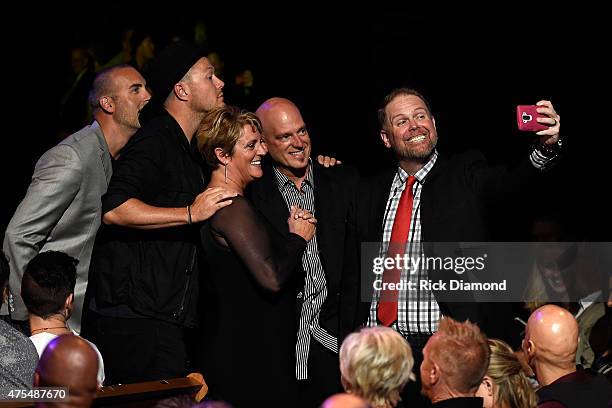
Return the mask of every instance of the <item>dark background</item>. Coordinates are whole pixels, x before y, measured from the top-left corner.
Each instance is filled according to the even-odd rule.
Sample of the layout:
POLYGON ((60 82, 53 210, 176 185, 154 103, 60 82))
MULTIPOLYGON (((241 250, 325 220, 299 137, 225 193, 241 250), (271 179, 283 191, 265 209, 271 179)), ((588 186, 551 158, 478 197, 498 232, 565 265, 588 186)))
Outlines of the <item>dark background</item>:
POLYGON ((296 2, 272 9, 235 4, 230 7, 189 6, 161 9, 110 2, 89 10, 39 8, 4 13, 4 58, 3 173, 4 187, 0 225, 2 232, 26 189, 38 156, 56 143, 61 80, 69 69, 69 52, 73 45, 93 45, 107 58, 117 51, 121 28, 134 23, 153 31, 158 49, 174 35, 192 39, 194 22, 201 19, 207 25, 209 49, 222 53, 228 76, 247 66, 254 72, 257 104, 270 96, 285 96, 297 102, 308 125, 315 151, 330 154, 356 166, 366 176, 393 162, 379 140, 376 112, 384 95, 397 86, 409 86, 421 90, 429 100, 437 121, 440 152, 451 153, 478 146, 493 163, 513 165, 527 150, 534 137, 516 130, 515 111, 516 104, 533 104, 541 99, 550 99, 562 117, 562 129, 568 149, 563 164, 545 177, 540 192, 525 196, 505 208, 499 228, 514 227, 519 235, 533 212, 549 211, 568 214, 589 239, 609 241, 606 169, 610 144, 604 124, 607 106, 596 102, 596 95, 603 93, 606 45, 605 25, 598 22, 599 10, 549 4, 477 7, 412 4, 405 7, 354 7, 336 11, 296 2))

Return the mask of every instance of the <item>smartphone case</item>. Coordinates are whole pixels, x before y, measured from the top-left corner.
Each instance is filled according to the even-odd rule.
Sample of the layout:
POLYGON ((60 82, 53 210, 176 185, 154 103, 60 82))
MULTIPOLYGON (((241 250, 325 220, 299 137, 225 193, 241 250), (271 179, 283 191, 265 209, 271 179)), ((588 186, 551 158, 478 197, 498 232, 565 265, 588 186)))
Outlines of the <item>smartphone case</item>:
POLYGON ((539 107, 536 105, 517 105, 517 121, 518 127, 520 131, 531 132, 537 132, 543 130, 548 129, 548 125, 537 123, 536 118, 545 116, 540 114, 535 110, 539 107))

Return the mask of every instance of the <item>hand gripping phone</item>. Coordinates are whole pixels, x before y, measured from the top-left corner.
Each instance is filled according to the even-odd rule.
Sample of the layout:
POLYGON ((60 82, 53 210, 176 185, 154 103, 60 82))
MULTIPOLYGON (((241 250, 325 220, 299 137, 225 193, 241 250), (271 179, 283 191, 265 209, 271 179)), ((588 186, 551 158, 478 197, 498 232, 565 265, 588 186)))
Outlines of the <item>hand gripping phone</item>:
POLYGON ((535 110, 540 106, 534 105, 518 105, 516 109, 517 111, 517 121, 518 127, 520 131, 531 132, 537 132, 543 130, 548 129, 548 126, 544 124, 538 123, 536 119, 540 117, 546 117, 535 110))

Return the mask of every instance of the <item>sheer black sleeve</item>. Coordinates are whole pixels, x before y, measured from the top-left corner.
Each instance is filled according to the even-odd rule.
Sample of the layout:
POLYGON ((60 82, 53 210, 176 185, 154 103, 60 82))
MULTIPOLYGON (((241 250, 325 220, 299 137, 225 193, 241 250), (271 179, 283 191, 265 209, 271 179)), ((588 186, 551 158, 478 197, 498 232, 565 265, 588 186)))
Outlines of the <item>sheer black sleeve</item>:
POLYGON ((287 237, 283 237, 267 225, 265 220, 260 216, 247 199, 239 196, 234 198, 232 204, 218 211, 211 220, 211 225, 213 232, 223 237, 232 251, 240 258, 261 286, 272 291, 278 291, 286 279, 296 268, 301 261, 303 252, 306 247, 306 241, 297 234, 290 233, 287 237))

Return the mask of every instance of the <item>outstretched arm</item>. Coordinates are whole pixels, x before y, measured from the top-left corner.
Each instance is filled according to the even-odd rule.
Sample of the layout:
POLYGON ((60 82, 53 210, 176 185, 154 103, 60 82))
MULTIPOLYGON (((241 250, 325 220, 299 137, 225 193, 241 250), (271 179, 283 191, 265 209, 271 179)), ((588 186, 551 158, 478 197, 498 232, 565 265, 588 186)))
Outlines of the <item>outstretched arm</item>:
POLYGON ((147 204, 136 198, 130 198, 117 207, 105 213, 103 217, 104 223, 111 224, 140 229, 154 229, 178 226, 204 221, 212 216, 215 212, 224 207, 232 204, 231 198, 236 196, 236 194, 227 190, 218 187, 207 189, 196 197, 193 203, 187 207, 165 208, 152 206, 147 204))

